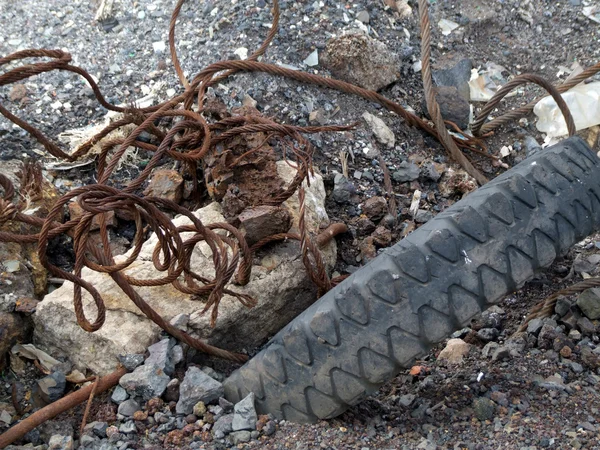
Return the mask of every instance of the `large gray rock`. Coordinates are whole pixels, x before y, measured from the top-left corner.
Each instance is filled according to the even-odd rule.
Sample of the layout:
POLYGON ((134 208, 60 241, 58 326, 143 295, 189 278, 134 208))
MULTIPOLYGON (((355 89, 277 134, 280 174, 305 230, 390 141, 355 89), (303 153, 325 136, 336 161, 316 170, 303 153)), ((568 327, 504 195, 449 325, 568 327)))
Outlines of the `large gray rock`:
POLYGON ((417 180, 420 174, 420 168, 415 164, 411 162, 407 161, 402 161, 397 170, 392 174, 392 178, 397 182, 407 182, 417 180))
POLYGON ((112 394, 111 395, 111 401, 112 401, 117 404, 120 404, 125 401, 129 398, 129 395, 125 389, 123 389, 120 385, 116 386, 112 394))
POLYGON ((323 66, 327 68, 335 78, 360 86, 367 89, 376 91, 400 79, 400 62, 397 56, 388 49, 385 44, 361 33, 350 33, 332 39, 328 42, 324 53, 321 59, 323 66))
POLYGON ((591 289, 588 289, 582 292, 579 296, 577 300, 577 304, 588 319, 594 320, 600 318, 600 288, 595 288, 591 289))
POLYGON ((188 368, 180 387, 180 396, 176 406, 176 412, 179 414, 191 414, 195 405, 199 402, 209 403, 217 400, 224 395, 224 390, 222 384, 207 375, 197 367, 193 366, 188 368))
POLYGON ((456 88, 463 99, 468 102, 470 99, 470 90, 468 82, 469 82, 473 65, 471 59, 461 59, 455 64, 445 64, 443 68, 432 71, 432 77, 436 86, 452 86, 456 88))
POLYGON ((212 429, 214 436, 218 439, 222 439, 226 435, 233 431, 232 426, 233 418, 233 414, 225 414, 218 419, 215 423, 212 429))
MULTIPOLYGON (((225 295, 219 306, 219 315, 215 328, 210 328, 210 314, 202 314, 203 304, 180 292, 170 285, 155 287, 136 287, 135 289, 154 310, 168 321, 181 314, 189 315, 187 327, 192 334, 216 346, 234 350, 243 347, 247 349, 258 347, 312 303, 316 297, 316 289, 310 280, 302 263, 299 242, 292 241, 273 246, 253 267, 250 282, 245 286, 228 285, 230 289, 254 297, 259 303, 253 308, 244 307, 236 298, 225 295)), ((118 355, 142 353, 159 338, 160 329, 141 312, 108 275, 83 269, 82 277, 96 287, 104 300, 107 309, 104 327, 93 333, 87 333, 77 324, 73 306, 73 283, 65 282, 62 287, 47 295, 39 305, 33 317, 35 323, 34 342, 54 355, 68 357, 78 368, 90 368, 94 373, 105 374, 115 370, 118 364, 118 355)), ((321 175, 316 174, 311 178, 310 187, 304 184, 306 195, 306 221, 308 230, 315 234, 330 223, 325 210, 325 189, 321 175)), ((152 262, 152 254, 157 240, 154 235, 145 243, 138 260, 123 272, 139 279, 162 278, 165 273, 157 272, 152 262)), ((198 273, 210 278, 215 273, 211 251, 204 242, 194 248, 191 264, 198 273)), ((194 213, 206 224, 225 221, 218 204, 213 203, 194 213)), ((299 215, 298 193, 282 204, 289 210, 292 217, 292 232, 297 232, 299 215)), ((333 239, 321 251, 326 267, 331 270, 336 260, 336 243, 333 239)), ((285 183, 290 183, 297 171, 283 160, 278 165, 278 173, 285 183)), ((84 290, 83 305, 86 316, 92 320, 96 317, 96 309, 91 297, 84 290)), ((175 225, 188 224, 187 217, 174 218, 175 225)), ((126 255, 115 257, 116 263, 125 260, 126 255)))
POLYGON ((130 396, 140 396, 145 400, 155 397, 160 397, 164 392, 171 378, 165 374, 163 370, 152 365, 142 365, 130 373, 123 375, 119 381, 120 386, 126 390, 130 396))
POLYGON ((62 397, 66 387, 66 377, 62 372, 56 371, 38 381, 35 391, 37 391, 45 403, 51 403, 56 401, 62 397))

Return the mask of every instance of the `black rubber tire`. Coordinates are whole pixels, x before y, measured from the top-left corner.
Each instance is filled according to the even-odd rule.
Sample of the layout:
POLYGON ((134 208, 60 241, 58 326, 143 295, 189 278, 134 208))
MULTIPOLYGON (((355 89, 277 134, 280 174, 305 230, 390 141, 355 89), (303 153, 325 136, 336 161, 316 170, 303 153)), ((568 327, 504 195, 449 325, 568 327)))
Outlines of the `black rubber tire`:
POLYGON ((526 160, 455 204, 395 245, 329 292, 280 331, 263 350, 225 381, 225 394, 230 401, 237 402, 252 391, 256 396, 256 407, 260 414, 272 413, 276 418, 299 422, 309 422, 335 417, 371 393, 427 352, 430 347, 469 323, 472 317, 494 304, 532 278, 536 269, 549 266, 558 255, 563 255, 574 244, 600 227, 600 160, 581 138, 573 137, 526 160))

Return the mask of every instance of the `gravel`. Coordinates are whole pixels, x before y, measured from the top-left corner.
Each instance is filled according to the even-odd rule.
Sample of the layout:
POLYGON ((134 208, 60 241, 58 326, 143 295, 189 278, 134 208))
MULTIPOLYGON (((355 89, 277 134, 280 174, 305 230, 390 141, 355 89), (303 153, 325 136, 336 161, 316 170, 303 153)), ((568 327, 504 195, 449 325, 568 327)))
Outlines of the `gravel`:
MULTIPOLYGON (((181 351, 172 349, 173 374, 154 375, 140 354, 124 365, 136 370, 121 382, 148 416, 143 421, 117 416, 117 406, 107 397, 88 420, 100 423, 101 433, 90 427, 95 448, 195 448, 220 449, 233 445, 267 450, 325 448, 367 449, 390 448, 595 448, 600 446, 596 432, 600 418, 598 331, 574 297, 557 303, 556 318, 537 324, 518 339, 509 339, 531 307, 562 286, 577 254, 600 255, 600 237, 595 236, 577 245, 571 253, 501 304, 504 313, 494 308, 458 337, 472 346, 459 367, 436 362, 445 341, 420 360, 416 376, 405 370, 373 395, 338 418, 302 426, 259 415, 255 430, 243 430, 230 435, 227 425, 233 407, 220 400, 221 393, 212 396, 202 417, 188 417, 200 399, 186 383, 181 351), (174 378, 168 402, 156 399, 174 378), (219 402, 221 417, 211 412, 210 403, 219 402), (186 408, 176 408, 179 386, 186 408), (553 348, 558 336, 561 348, 553 348)), ((398 205, 398 217, 372 217, 373 225, 385 227, 397 242, 407 232, 467 194, 475 186, 446 155, 440 144, 382 108, 356 97, 261 74, 243 73, 222 82, 209 93, 233 109, 250 96, 262 113, 281 122, 299 125, 359 123, 353 132, 310 135, 316 149, 314 164, 325 175, 330 220, 345 222, 351 231, 339 239, 338 273, 354 272, 365 260, 360 258, 360 242, 372 237, 356 235, 365 202, 371 197, 386 196, 378 154, 392 175, 393 195, 398 205), (381 119, 394 136, 394 145, 382 144, 369 124, 362 120, 364 112, 381 119), (422 192, 417 221, 408 210, 415 189, 422 192), (348 155, 348 178, 342 176, 341 151, 348 155)), ((129 104, 153 91, 158 101, 183 91, 168 56, 167 37, 171 2, 146 0, 131 3, 115 0, 111 21, 94 22, 95 2, 42 0, 38 2, 0 2, 3 30, 0 34, 0 56, 25 48, 65 48, 73 54, 73 62, 93 74, 109 102, 129 104)), ((538 2, 510 0, 492 3, 475 0, 466 2, 437 2, 431 6, 434 70, 447 70, 440 84, 455 86, 460 94, 468 72, 456 63, 466 59, 477 69, 490 62, 503 66, 502 77, 535 71, 553 82, 565 80, 574 61, 586 67, 600 58, 600 28, 581 13, 584 6, 569 2, 538 2), (444 37, 436 24, 443 18, 459 23, 459 28, 444 37)), ((414 2, 396 2, 414 10, 403 18, 382 2, 359 0, 350 4, 331 0, 311 2, 282 2, 282 27, 263 60, 328 76, 322 58, 330 38, 364 27, 394 55, 398 81, 382 89, 381 94, 424 115, 421 74, 412 70, 419 62, 418 17, 414 2)), ((225 59, 238 59, 244 47, 251 53, 263 40, 271 19, 268 1, 185 2, 176 30, 177 47, 184 70, 190 77, 210 63, 225 59)), ((59 132, 100 122, 108 111, 99 105, 83 80, 66 72, 52 72, 19 82, 21 87, 0 92, 2 104, 55 139, 59 132)), ((509 125, 486 140, 490 153, 497 154, 503 146, 512 146, 513 152, 502 160, 511 166, 540 149, 543 140, 531 116, 509 125)), ((47 163, 42 147, 19 128, 0 117, 1 162, 35 158, 47 163)), ((77 438, 80 417, 52 421, 28 436, 28 441, 46 445, 53 434, 77 438), (70 432, 52 430, 69 423, 70 432)), ((48 173, 61 192, 94 180, 85 169, 48 173)), ((520 88, 498 108, 506 111, 534 97, 540 91, 530 85, 520 88)), ((141 153, 120 171, 124 179, 134 177, 150 156, 141 153)), ((486 158, 468 154, 489 178, 503 172, 486 158)), ((2 374, 2 398, 10 399, 11 374, 2 374)), ((34 367, 17 381, 34 383, 41 377, 34 367)), ((115 404, 128 400, 120 390, 111 394, 115 404)), ((160 359, 170 371, 169 358, 160 359)), ((473 103, 476 114, 483 104, 473 103)))

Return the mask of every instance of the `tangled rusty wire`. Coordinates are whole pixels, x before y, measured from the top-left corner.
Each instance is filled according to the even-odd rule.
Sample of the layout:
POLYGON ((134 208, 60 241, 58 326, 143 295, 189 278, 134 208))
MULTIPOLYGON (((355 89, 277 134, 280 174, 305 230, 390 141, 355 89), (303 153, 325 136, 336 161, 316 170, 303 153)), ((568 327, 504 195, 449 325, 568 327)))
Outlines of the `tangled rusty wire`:
MULTIPOLYGON (((353 94, 378 103, 402 117, 408 125, 421 128, 441 142, 451 157, 482 185, 487 181, 460 148, 494 159, 479 136, 484 137, 497 127, 531 111, 530 104, 484 125, 487 115, 510 90, 522 83, 533 82, 542 86, 554 97, 567 121, 570 135, 576 132, 572 118, 559 93, 599 71, 599 63, 572 80, 556 88, 533 74, 516 77, 493 97, 474 123, 473 136, 463 139, 449 134, 432 90, 430 58, 430 25, 426 0, 419 0, 422 37, 423 79, 428 109, 434 126, 379 94, 348 83, 256 61, 265 52, 276 34, 279 22, 279 3, 273 0, 273 24, 262 45, 245 61, 220 61, 199 72, 191 81, 186 78, 180 65, 175 46, 175 23, 185 0, 178 0, 171 17, 169 28, 169 46, 172 60, 184 92, 158 105, 144 108, 116 106, 106 101, 93 78, 83 69, 71 64, 71 55, 60 50, 35 49, 19 51, 0 59, 0 66, 30 58, 51 58, 50 61, 23 64, 0 75, 0 87, 43 73, 58 70, 76 73, 87 80, 101 106, 123 115, 69 154, 32 125, 14 115, 0 104, 0 113, 35 137, 53 157, 69 161, 81 160, 99 143, 101 150, 96 159, 97 182, 71 191, 61 197, 43 219, 27 214, 13 202, 14 189, 8 177, 0 174, 0 184, 4 192, 0 205, 0 225, 11 221, 39 229, 35 234, 0 231, 0 242, 37 243, 40 261, 51 274, 74 283, 74 307, 79 325, 89 333, 98 330, 105 321, 105 303, 96 288, 82 278, 82 269, 86 267, 109 275, 144 314, 170 334, 198 350, 226 359, 242 362, 248 357, 211 346, 172 326, 147 304, 135 290, 135 286, 157 286, 170 284, 180 291, 206 300, 204 312, 210 311, 212 326, 217 319, 219 303, 224 294, 231 295, 247 307, 253 306, 257 300, 226 287, 231 283, 243 285, 249 282, 253 254, 264 245, 284 239, 299 239, 304 265, 321 295, 342 280, 328 278, 318 247, 346 229, 344 224, 334 224, 314 239, 309 236, 304 221, 304 191, 300 187, 312 170, 313 147, 303 134, 350 130, 354 125, 306 127, 279 124, 263 116, 245 111, 238 115, 209 121, 207 91, 209 87, 240 71, 262 72, 353 94), (253 133, 267 133, 267 140, 278 141, 284 159, 292 158, 298 171, 289 186, 272 193, 261 204, 280 205, 299 190, 300 206, 300 234, 284 233, 270 236, 249 247, 240 230, 228 223, 205 224, 188 209, 168 200, 140 195, 139 191, 165 156, 181 163, 192 176, 194 193, 201 189, 196 175, 198 167, 203 168, 209 156, 235 139, 253 133), (110 249, 106 213, 117 210, 127 212, 135 223, 136 231, 131 250, 125 261, 116 264, 110 249), (159 237, 153 253, 153 266, 165 275, 156 279, 138 279, 123 273, 141 253, 145 225, 159 237), (128 148, 133 146, 149 153, 152 157, 140 174, 121 189, 114 187, 112 177, 128 148), (65 234, 71 238, 75 255, 74 272, 68 272, 52 264, 47 257, 49 240, 65 234), (199 242, 205 242, 211 248, 215 274, 211 280, 196 273, 190 265, 192 251, 199 242), (90 294, 98 313, 93 321, 88 320, 83 309, 82 288, 90 294), (75 198, 84 213, 80 216, 63 222, 64 206, 75 198), (168 213, 183 215, 189 219, 189 225, 175 227, 168 213), (89 239, 92 220, 99 223, 100 245, 89 239), (134 127, 125 137, 110 138, 112 131, 134 127), (166 130, 158 126, 162 119, 172 121, 172 126, 166 130), (142 133, 150 135, 152 139, 141 139, 142 133), (223 230, 228 233, 225 237, 214 230, 223 230)), ((254 148, 235 159, 237 164, 258 149, 254 148)), ((391 191, 391 183, 387 176, 386 190, 391 191)))

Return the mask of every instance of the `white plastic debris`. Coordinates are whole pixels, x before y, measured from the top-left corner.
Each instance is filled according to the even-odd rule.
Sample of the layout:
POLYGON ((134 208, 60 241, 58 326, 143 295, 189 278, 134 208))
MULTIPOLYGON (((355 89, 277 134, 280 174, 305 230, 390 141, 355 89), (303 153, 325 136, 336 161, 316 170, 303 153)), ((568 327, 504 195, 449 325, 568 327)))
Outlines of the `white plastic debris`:
POLYGON ((596 5, 592 6, 587 6, 582 9, 583 14, 591 20, 595 22, 600 24, 600 5, 596 5))
MULTIPOLYGON (((502 72, 505 71, 505 68, 493 63, 488 63, 485 70, 472 69, 471 74, 471 78, 469 82, 470 92, 470 98, 472 101, 487 102, 506 81, 502 76, 502 72)), ((507 96, 516 95, 512 93, 507 96)))
MULTIPOLYGON (((575 122, 576 129, 579 130, 591 127, 600 124, 600 82, 593 82, 591 83, 578 85, 561 95, 567 104, 575 122)), ((538 130, 547 134, 550 138, 567 135, 568 133, 566 123, 562 114, 553 98, 549 96, 538 102, 534 108, 534 112, 539 119, 536 124, 538 130)))
POLYGON ((512 152, 512 146, 503 146, 500 151, 500 154, 502 158, 509 156, 512 152))
POLYGON ((447 35, 451 34, 451 32, 458 28, 460 25, 457 23, 447 19, 441 19, 438 23, 438 25, 442 31, 442 35, 447 35))
POLYGON ((318 50, 314 50, 304 61, 304 64, 310 67, 318 66, 319 62, 318 50))

